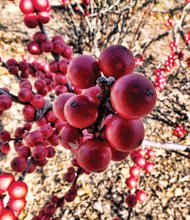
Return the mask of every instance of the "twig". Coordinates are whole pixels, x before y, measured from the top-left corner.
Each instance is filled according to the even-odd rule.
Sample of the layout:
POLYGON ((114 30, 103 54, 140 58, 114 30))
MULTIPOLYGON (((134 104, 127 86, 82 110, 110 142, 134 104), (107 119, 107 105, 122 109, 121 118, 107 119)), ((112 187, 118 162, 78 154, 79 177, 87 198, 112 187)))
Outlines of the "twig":
POLYGON ((160 148, 168 150, 180 151, 189 152, 190 154, 190 145, 184 145, 173 143, 165 143, 157 142, 149 140, 144 140, 142 144, 142 146, 147 146, 151 147, 160 148))

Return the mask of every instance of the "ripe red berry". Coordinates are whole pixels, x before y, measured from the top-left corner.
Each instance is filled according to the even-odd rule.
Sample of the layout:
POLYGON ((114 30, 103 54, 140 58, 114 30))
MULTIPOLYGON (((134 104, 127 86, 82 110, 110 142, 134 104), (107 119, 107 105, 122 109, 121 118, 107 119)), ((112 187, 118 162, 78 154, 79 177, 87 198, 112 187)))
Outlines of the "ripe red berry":
POLYGON ((114 115, 110 120, 106 127, 106 136, 111 146, 120 151, 127 152, 132 150, 138 147, 142 142, 144 138, 144 128, 142 122, 139 120, 127 120, 123 118, 122 118, 118 115, 114 115))
POLYGON ((25 105, 22 111, 24 117, 24 121, 28 122, 32 122, 34 120, 35 116, 35 110, 33 106, 29 105, 25 105))
POLYGON ((19 199, 10 199, 8 203, 9 208, 13 210, 18 212, 23 210, 24 209, 26 205, 26 201, 25 198, 21 198, 19 199))
POLYGON ((154 168, 154 164, 151 162, 146 162, 144 166, 144 169, 146 173, 151 173, 152 172, 154 168))
POLYGON ((24 23, 27 27, 33 29, 31 28, 36 28, 38 25, 38 19, 36 14, 32 13, 28 14, 27 13, 24 17, 24 23))
POLYGON ((34 8, 33 5, 32 0, 21 0, 19 4, 19 7, 22 12, 22 13, 27 14, 33 13, 34 12, 34 8))
POLYGON ((25 88, 21 88, 18 93, 18 97, 20 101, 25 102, 29 102, 31 99, 33 95, 31 89, 25 88))
POLYGON ((137 190, 136 195, 137 200, 141 202, 144 202, 146 200, 147 196, 145 192, 146 191, 141 190, 137 190))
POLYGON ((34 145, 36 146, 32 148, 32 156, 34 159, 35 160, 39 161, 43 160, 48 156, 48 152, 47 147, 43 146, 45 145, 39 144, 38 145, 34 145))
POLYGON ((51 17, 50 16, 49 12, 45 11, 42 11, 38 13, 37 18, 38 18, 38 22, 42 23, 43 24, 47 24, 50 20, 51 17))
POLYGON ((135 177, 131 176, 127 178, 125 184, 126 182, 127 187, 130 189, 136 188, 138 184, 137 179, 135 177))
POLYGON ((97 118, 98 114, 98 108, 96 104, 90 100, 87 96, 83 95, 77 95, 72 97, 65 103, 64 110, 64 115, 68 123, 77 128, 84 128, 89 126, 95 122, 97 118))
POLYGON ((10 173, 1 173, 0 176, 0 194, 3 192, 7 191, 8 188, 11 183, 15 181, 15 180, 14 176, 10 173))
POLYGON ((134 207, 136 205, 137 201, 136 195, 132 194, 128 194, 126 198, 126 204, 130 207, 134 207))
POLYGON ((73 58, 69 64, 68 69, 68 77, 71 81, 73 85, 81 89, 88 88, 95 85, 97 79, 100 75, 98 64, 95 58, 91 56, 87 55, 80 55, 80 56, 73 58))
POLYGON ((146 159, 144 157, 140 156, 135 156, 134 159, 135 164, 141 168, 145 168, 144 167, 146 163, 146 159))
POLYGON ((25 157, 21 156, 16 156, 18 157, 14 157, 11 162, 11 167, 14 171, 19 172, 23 172, 27 167, 27 159, 25 157))
POLYGON ((0 219, 3 220, 16 220, 16 218, 14 212, 14 211, 7 208, 5 208, 5 210, 4 208, 0 214, 0 219))
POLYGON ((126 158, 129 154, 129 152, 125 152, 119 151, 114 148, 111 146, 110 147, 112 153, 112 157, 111 160, 116 161, 121 161, 125 159, 126 159, 126 158))
POLYGON ((75 95, 72 93, 63 93, 65 94, 61 94, 54 100, 53 105, 53 111, 56 116, 59 120, 61 120, 65 121, 64 110, 65 103, 68 102, 66 101, 75 95))
POLYGON ((53 204, 47 204, 44 208, 44 213, 49 216, 51 217, 55 212, 56 210, 55 204, 51 203, 53 204))
POLYGON ((136 178, 139 178, 140 176, 140 168, 137 166, 132 166, 131 168, 130 166, 129 173, 130 175, 136 178))
POLYGON ((111 102, 114 109, 123 117, 127 119, 133 118, 134 119, 143 117, 150 113, 153 109, 155 105, 157 96, 156 93, 155 89, 151 82, 144 76, 139 74, 131 74, 122 77, 116 81, 112 88, 111 93, 111 102))
POLYGON ((77 151, 76 156, 76 158, 80 166, 85 170, 89 172, 94 172, 101 171, 105 170, 108 166, 111 159, 111 150, 107 142, 102 141, 98 140, 88 140, 81 145, 77 151))
POLYGON ((34 6, 36 10, 43 11, 47 11, 49 7, 49 3, 48 0, 32 0, 34 6))
POLYGON ((99 65, 100 69, 106 77, 111 76, 117 79, 118 78, 124 75, 132 73, 135 67, 135 59, 131 51, 129 50, 125 47, 121 45, 113 45, 103 50, 99 57, 99 65))
POLYGON ((0 110, 2 111, 9 110, 7 109, 11 108, 12 104, 12 100, 10 96, 5 94, 1 94, 3 95, 0 95, 0 110))
POLYGON ((10 139, 10 133, 6 130, 4 129, 0 131, 0 142, 8 142, 10 139))
POLYGON ((30 44, 27 45, 27 48, 30 54, 36 55, 40 55, 42 53, 41 48, 39 44, 39 43, 32 41, 28 43, 30 44))
POLYGON ((39 94, 35 94, 35 96, 34 94, 31 100, 31 104, 34 108, 38 109, 44 107, 45 103, 45 100, 43 96, 39 94))
POLYGON ((14 199, 20 199, 25 198, 26 195, 28 191, 28 187, 26 183, 22 181, 18 181, 20 180, 13 182, 9 185, 8 189, 8 193, 11 198, 14 199))
POLYGON ((64 126, 61 131, 59 135, 60 139, 60 142, 64 148, 69 149, 77 149, 79 147, 83 140, 83 135, 80 129, 73 127, 70 125, 68 124, 64 126))

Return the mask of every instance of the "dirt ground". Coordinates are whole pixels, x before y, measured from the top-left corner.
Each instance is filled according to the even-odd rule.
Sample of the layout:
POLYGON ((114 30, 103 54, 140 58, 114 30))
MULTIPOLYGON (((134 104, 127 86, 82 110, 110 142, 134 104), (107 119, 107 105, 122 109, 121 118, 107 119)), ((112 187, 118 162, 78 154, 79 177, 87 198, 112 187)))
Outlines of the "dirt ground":
MULTIPOLYGON (((152 160, 155 165, 153 175, 141 174, 140 188, 144 190, 148 193, 148 198, 146 202, 142 204, 138 203, 134 209, 131 216, 131 220, 190 220, 190 159, 174 152, 161 149, 156 149, 156 157, 152 160)), ((124 161, 119 163, 112 163, 106 171, 102 173, 86 175, 82 175, 78 180, 79 194, 75 201, 71 204, 67 203, 63 209, 58 209, 55 215, 64 220, 111 220, 113 217, 118 216, 126 220, 128 215, 128 209, 125 203, 125 196, 129 191, 126 187, 125 180, 128 176, 129 166, 133 164, 129 158, 124 161)), ((188 116, 190 113, 190 91, 188 86, 190 75, 190 69, 180 69, 180 73, 176 75, 177 69, 172 72, 174 76, 164 91, 158 93, 158 102, 156 107, 152 114, 143 120, 146 131, 146 139, 162 142, 178 142, 184 145, 190 145, 190 137, 189 133, 190 123, 188 116), (184 139, 179 139, 172 135, 173 127, 182 122, 187 126, 188 134, 184 139), (181 106, 186 108, 181 110, 181 106)), ((63 175, 70 163, 71 154, 58 145, 56 157, 49 160, 48 164, 42 169, 37 169, 35 173, 27 175, 25 179, 29 186, 29 192, 27 196, 27 204, 26 208, 20 216, 18 220, 30 220, 44 204, 48 201, 52 194, 62 195, 68 189, 69 185, 63 181, 63 175)), ((23 17, 17 7, 19 1, 15 1, 16 5, 10 2, 0 0, 0 57, 5 60, 11 57, 21 60, 21 56, 26 52, 26 45, 35 30, 28 30, 23 24, 23 17)), ((144 55, 147 59, 143 67, 138 69, 146 72, 148 77, 154 80, 152 72, 155 67, 159 67, 170 53, 168 45, 171 40, 170 35, 149 46, 144 55)), ((164 30, 164 24, 161 13, 157 13, 156 16, 152 16, 143 27, 141 31, 142 34, 140 39, 133 47, 133 52, 137 54, 141 44, 158 35, 164 30)), ((15 127, 22 125, 21 107, 16 103, 13 108, 2 115, 0 118, 1 125, 13 133, 15 127)), ((14 78, 8 74, 4 68, 0 68, 0 87, 9 87, 12 92, 16 94, 18 90, 18 84, 14 78)), ((8 172, 12 172, 9 164, 11 158, 15 153, 13 149, 8 156, 0 159, 0 169, 8 172)), ((55 13, 52 13, 52 20, 47 28, 51 36, 57 27, 60 30, 61 25, 55 13)), ((165 10, 165 4, 153 9, 155 13, 159 10, 165 10)), ((189 29, 187 21, 185 28, 189 29)), ((57 5, 57 0, 52 2, 57 5)), ((128 44, 128 38, 124 42, 128 44)))

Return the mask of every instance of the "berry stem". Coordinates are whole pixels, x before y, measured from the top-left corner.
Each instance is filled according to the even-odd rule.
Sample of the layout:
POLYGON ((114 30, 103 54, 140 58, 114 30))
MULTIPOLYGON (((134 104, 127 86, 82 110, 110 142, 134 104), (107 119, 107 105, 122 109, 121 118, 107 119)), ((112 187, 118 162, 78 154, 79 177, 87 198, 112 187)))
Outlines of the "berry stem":
POLYGON ((131 208, 130 206, 128 215, 127 220, 130 220, 132 212, 132 206, 131 208))
POLYGON ((23 181, 26 175, 34 160, 33 161, 33 157, 30 157, 29 161, 28 159, 28 164, 26 169, 24 170, 20 176, 19 175, 18 181, 23 181))

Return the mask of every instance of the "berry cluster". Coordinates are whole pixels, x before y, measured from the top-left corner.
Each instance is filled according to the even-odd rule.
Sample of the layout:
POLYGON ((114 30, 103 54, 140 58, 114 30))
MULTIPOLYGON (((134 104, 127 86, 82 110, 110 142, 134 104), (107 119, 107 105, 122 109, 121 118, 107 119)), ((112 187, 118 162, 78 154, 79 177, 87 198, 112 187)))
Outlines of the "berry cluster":
POLYGON ((142 190, 138 189, 138 183, 140 179, 140 175, 142 168, 146 173, 150 174, 152 171, 154 167, 153 163, 146 160, 155 156, 155 155, 154 151, 148 148, 143 149, 145 150, 141 149, 135 150, 130 153, 132 159, 135 164, 136 165, 131 166, 129 170, 129 172, 130 176, 126 179, 126 184, 129 189, 134 190, 135 190, 133 194, 128 194, 126 198, 126 202, 129 207, 133 207, 136 205, 137 201, 142 202, 144 202, 145 201, 147 196, 145 192, 142 190))
POLYGON ((177 136, 177 137, 181 138, 187 134, 187 131, 184 126, 180 125, 180 126, 175 127, 173 131, 173 135, 177 136))
POLYGON ((75 89, 76 87, 79 94, 64 93, 58 96, 53 105, 53 110, 57 118, 67 123, 60 132, 60 141, 64 148, 71 150, 76 157, 79 164, 85 171, 92 172, 99 172, 105 170, 108 166, 111 159, 118 161, 124 159, 131 151, 135 149, 142 143, 144 136, 144 128, 140 119, 152 111, 156 101, 156 92, 154 87, 148 79, 142 75, 133 72, 135 65, 135 60, 131 52, 125 47, 119 45, 115 45, 107 48, 101 53, 98 62, 94 57, 87 55, 80 55, 72 59, 68 67, 68 71, 67 75, 75 89), (101 71, 106 77, 100 76, 101 71))
POLYGON ((25 208, 26 204, 26 202, 25 198, 28 191, 28 189, 27 185, 23 181, 19 180, 16 181, 14 176, 10 173, 1 173, 0 176, 0 219, 4 220, 7 219, 12 220, 16 220, 16 219, 24 208, 25 208))
POLYGON ((40 0, 21 0, 19 6, 22 13, 24 13, 24 24, 29 28, 35 28, 40 24, 47 24, 50 20, 50 16, 49 12, 51 8, 48 0, 38 1, 40 0))

